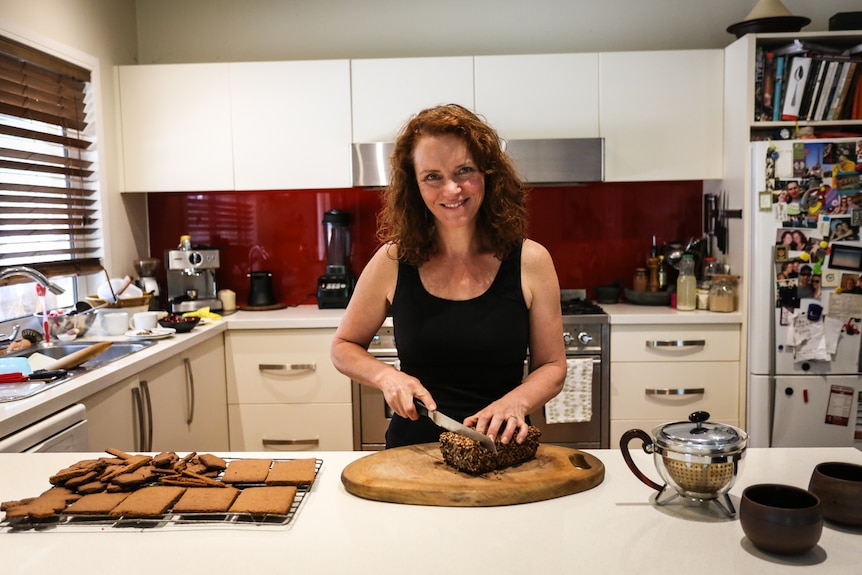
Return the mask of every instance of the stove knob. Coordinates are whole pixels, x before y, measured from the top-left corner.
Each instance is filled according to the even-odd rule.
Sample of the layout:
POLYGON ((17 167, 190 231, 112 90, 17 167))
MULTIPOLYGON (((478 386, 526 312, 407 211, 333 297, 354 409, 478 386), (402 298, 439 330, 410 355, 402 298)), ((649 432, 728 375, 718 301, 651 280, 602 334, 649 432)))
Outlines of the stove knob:
POLYGON ((580 332, 578 335, 578 340, 581 344, 586 345, 592 342, 593 338, 588 333, 584 332, 580 332))
POLYGON ((564 343, 567 347, 569 345, 575 340, 569 332, 564 332, 563 336, 564 342, 564 343))

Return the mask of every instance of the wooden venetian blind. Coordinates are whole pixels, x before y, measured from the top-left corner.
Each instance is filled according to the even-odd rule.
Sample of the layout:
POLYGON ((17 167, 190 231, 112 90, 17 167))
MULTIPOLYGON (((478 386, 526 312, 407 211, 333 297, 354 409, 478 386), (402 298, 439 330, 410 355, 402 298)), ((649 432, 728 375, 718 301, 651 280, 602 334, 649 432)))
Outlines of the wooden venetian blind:
POLYGON ((94 169, 95 150, 93 130, 88 122, 91 88, 90 71, 9 39, 0 37, 0 268, 12 265, 30 265, 56 275, 78 273, 98 264, 101 247, 100 211, 96 173, 94 169))

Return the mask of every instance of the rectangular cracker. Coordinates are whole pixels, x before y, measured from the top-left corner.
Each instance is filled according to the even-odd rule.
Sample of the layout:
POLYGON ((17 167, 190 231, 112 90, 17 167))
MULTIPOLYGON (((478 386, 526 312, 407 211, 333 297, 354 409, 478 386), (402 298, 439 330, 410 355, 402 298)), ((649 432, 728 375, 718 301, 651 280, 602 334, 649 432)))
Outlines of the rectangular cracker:
POLYGON ((244 459, 230 461, 222 477, 222 481, 226 483, 264 483, 271 467, 272 460, 266 459, 244 459))
POLYGON ((111 510, 129 496, 129 493, 124 492, 118 493, 111 493, 102 492, 83 496, 64 510, 64 514, 81 515, 108 515, 111 510))
POLYGON ((293 486, 269 486, 265 487, 251 487, 243 490, 228 510, 232 513, 248 513, 254 515, 286 515, 289 511, 297 492, 297 488, 293 486))
POLYGON ((172 512, 177 513, 208 513, 227 512, 231 505, 240 493, 239 489, 232 487, 223 488, 211 487, 196 487, 192 488, 188 488, 177 503, 172 508, 172 512))
POLYGON ((316 458, 307 458, 305 459, 298 459, 279 461, 274 462, 265 481, 266 485, 285 485, 302 486, 311 485, 315 479, 316 467, 316 458))
POLYGON ((198 456, 199 462, 206 466, 207 470, 223 470, 228 466, 225 460, 215 455, 211 454, 203 454, 198 456))
POLYGON ((180 498, 186 488, 175 486, 149 486, 133 492, 110 512, 110 516, 143 517, 153 517, 162 515, 180 498))

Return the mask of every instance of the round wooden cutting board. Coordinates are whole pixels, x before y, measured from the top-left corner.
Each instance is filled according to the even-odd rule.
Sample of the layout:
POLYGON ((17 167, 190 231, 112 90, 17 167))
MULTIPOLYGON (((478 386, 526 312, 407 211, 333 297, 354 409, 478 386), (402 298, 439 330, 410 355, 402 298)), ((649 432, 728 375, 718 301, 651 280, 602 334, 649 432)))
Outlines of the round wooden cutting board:
POLYGON ((354 461, 343 470, 341 478, 347 491, 362 498, 395 503, 437 506, 497 506, 535 502, 589 490, 604 480, 604 465, 598 458, 578 450, 552 445, 540 445, 535 458, 516 466, 476 476, 455 470, 443 461, 439 443, 428 443, 380 451, 354 461))

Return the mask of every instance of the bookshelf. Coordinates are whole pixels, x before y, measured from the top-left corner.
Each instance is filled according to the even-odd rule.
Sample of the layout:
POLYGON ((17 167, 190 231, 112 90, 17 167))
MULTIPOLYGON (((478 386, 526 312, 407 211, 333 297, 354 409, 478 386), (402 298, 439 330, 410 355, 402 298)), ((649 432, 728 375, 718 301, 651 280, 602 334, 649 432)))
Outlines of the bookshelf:
POLYGON ((728 48, 727 53, 747 62, 736 63, 745 69, 748 99, 744 104, 749 111, 749 139, 810 137, 840 133, 849 135, 862 134, 862 33, 842 32, 833 33, 762 34, 743 37, 728 48))

